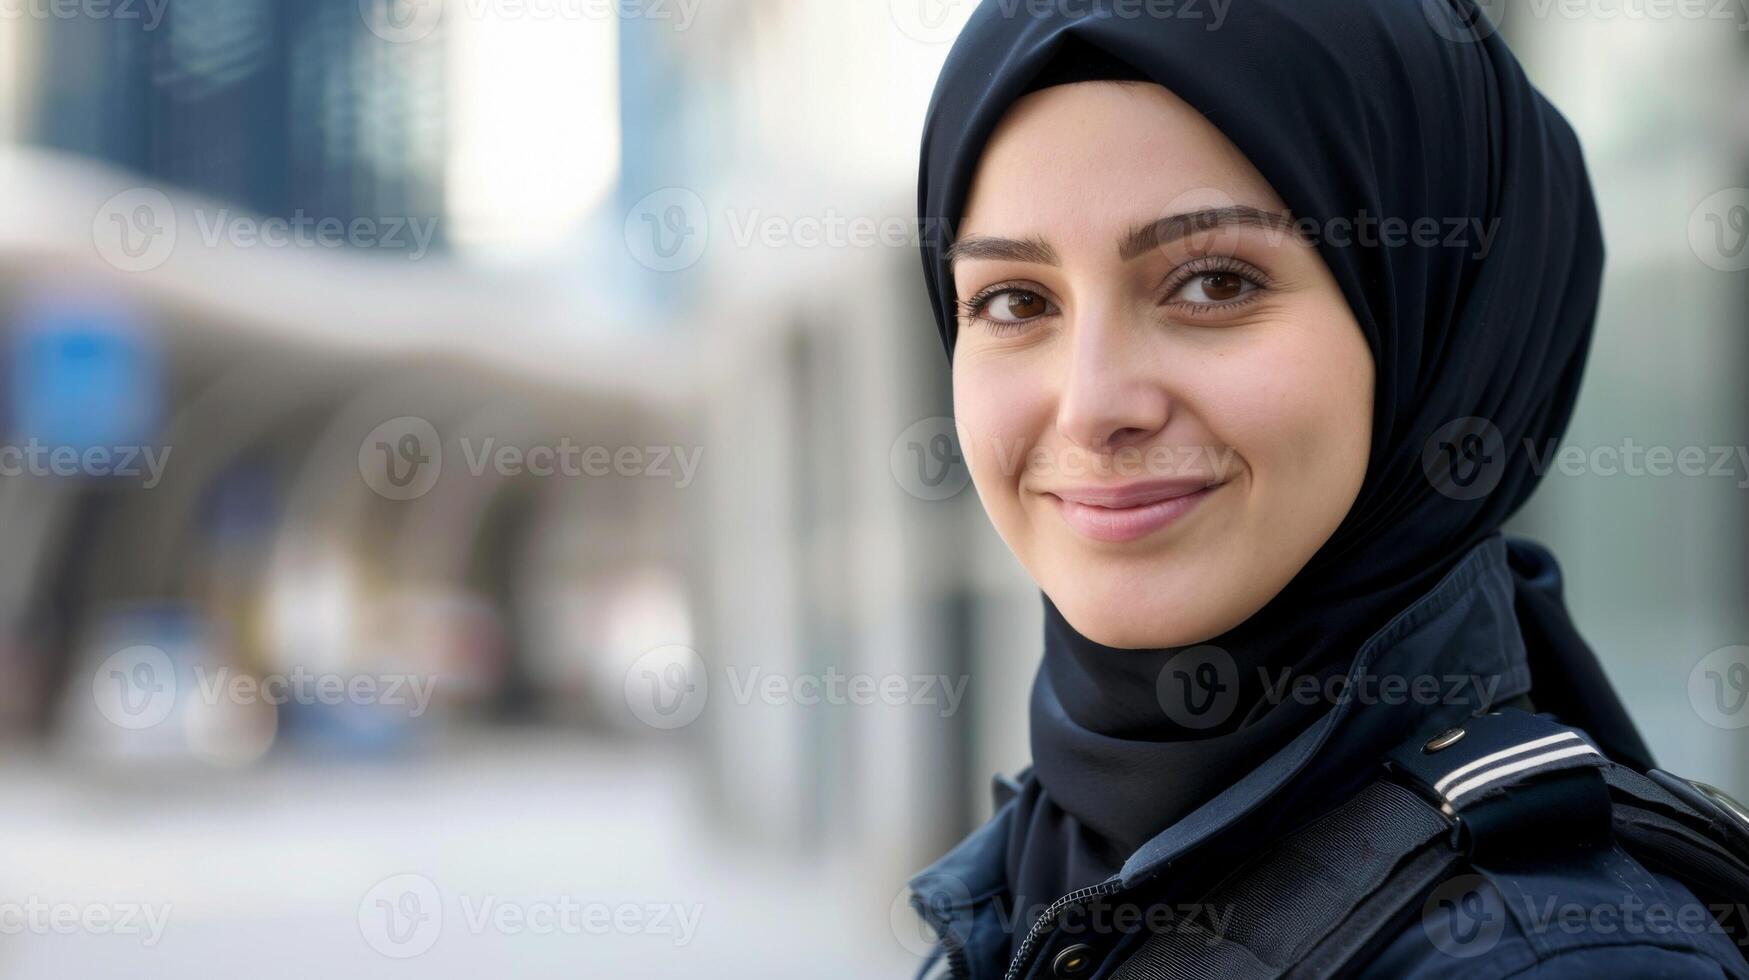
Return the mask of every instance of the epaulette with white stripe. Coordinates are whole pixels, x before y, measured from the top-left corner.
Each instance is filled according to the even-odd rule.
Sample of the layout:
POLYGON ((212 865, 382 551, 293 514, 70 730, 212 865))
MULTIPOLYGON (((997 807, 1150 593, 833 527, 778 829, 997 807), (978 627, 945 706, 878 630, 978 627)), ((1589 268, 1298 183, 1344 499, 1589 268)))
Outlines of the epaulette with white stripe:
POLYGON ((1581 768, 1597 768, 1608 764, 1604 756, 1582 732, 1548 717, 1508 708, 1467 719, 1462 725, 1401 745, 1387 756, 1391 768, 1450 816, 1458 816, 1466 809, 1557 772, 1581 768))

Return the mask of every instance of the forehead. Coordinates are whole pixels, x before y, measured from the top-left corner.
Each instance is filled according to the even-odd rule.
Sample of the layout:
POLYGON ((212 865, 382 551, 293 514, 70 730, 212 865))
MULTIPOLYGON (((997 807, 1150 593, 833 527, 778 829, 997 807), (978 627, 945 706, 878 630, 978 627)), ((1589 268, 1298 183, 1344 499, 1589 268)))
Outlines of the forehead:
POLYGON ((1155 84, 1082 82, 1043 89, 1017 100, 998 124, 979 161, 961 223, 960 234, 1035 236, 1071 247, 1078 240, 1107 240, 1140 221, 1200 208, 1240 204, 1276 211, 1284 206, 1276 192, 1237 147, 1200 113, 1164 87, 1155 84))

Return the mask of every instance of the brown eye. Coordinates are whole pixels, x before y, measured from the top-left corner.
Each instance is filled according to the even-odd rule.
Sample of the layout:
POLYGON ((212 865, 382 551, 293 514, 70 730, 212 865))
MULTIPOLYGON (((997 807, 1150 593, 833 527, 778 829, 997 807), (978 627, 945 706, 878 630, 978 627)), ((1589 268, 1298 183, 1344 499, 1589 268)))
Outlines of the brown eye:
POLYGON ((1245 284, 1243 278, 1231 273, 1215 273, 1202 277, 1202 292, 1209 300, 1219 302, 1237 298, 1241 293, 1245 284))
POLYGON ((1024 290, 1009 290, 991 298, 988 303, 988 311, 992 318, 1001 321, 1016 321, 1029 319, 1043 315, 1048 311, 1048 305, 1041 295, 1024 290))
POLYGON ((962 315, 979 324, 984 331, 994 335, 1017 335, 1027 332, 1037 323, 1059 314, 1060 310, 1043 291, 1024 283, 994 284, 959 304, 962 315))
POLYGON ((1050 300, 1038 291, 1019 286, 994 288, 963 304, 968 316, 983 323, 992 331, 1007 332, 1017 331, 1039 319, 1055 312, 1050 300))
POLYGON ((1214 307, 1241 301, 1259 288, 1259 284, 1249 275, 1236 271, 1213 269, 1195 274, 1175 290, 1173 299, 1190 307, 1214 307))

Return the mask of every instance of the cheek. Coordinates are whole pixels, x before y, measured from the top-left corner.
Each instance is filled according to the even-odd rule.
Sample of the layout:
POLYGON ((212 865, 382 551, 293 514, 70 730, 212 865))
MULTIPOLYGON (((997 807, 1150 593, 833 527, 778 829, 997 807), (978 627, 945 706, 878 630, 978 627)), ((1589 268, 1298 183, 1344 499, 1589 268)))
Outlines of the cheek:
POLYGON ((1285 512, 1304 512, 1310 503, 1345 513, 1363 477, 1370 440, 1373 375, 1371 358, 1357 324, 1346 309, 1319 309, 1294 315, 1283 322, 1293 326, 1271 334, 1255 347, 1220 360, 1218 391, 1210 386, 1205 416, 1220 436, 1246 460, 1258 498, 1285 512))
POLYGON ((1011 494, 1024 467, 1025 456, 1037 444, 1050 415, 1046 387, 1013 362, 997 363, 972 356, 956 360, 953 371, 953 396, 955 416, 962 451, 981 495, 989 496, 994 491, 1011 494))

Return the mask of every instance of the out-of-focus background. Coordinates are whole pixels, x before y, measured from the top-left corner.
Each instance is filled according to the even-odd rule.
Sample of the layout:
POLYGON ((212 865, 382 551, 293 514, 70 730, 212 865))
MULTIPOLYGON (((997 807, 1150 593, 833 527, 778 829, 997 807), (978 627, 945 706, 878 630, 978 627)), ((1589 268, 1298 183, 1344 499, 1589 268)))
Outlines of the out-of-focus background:
MULTIPOLYGON (((947 375, 920 283, 913 212, 917 136, 934 75, 971 3, 953 0, 0 0, 0 969, 3 977, 788 976, 903 976, 927 946, 902 899, 903 880, 986 816, 988 776, 1026 762, 1025 700, 1040 645, 1038 596, 993 534, 954 456, 947 375)), ((1580 131, 1604 213, 1610 260, 1598 340, 1570 441, 1584 459, 1550 474, 1517 528, 1544 538, 1566 562, 1570 602, 1666 765, 1749 794, 1749 397, 1749 7, 1586 0, 1492 8, 1535 79, 1580 131), (1706 472, 1658 470, 1650 448, 1702 452, 1706 472)))

